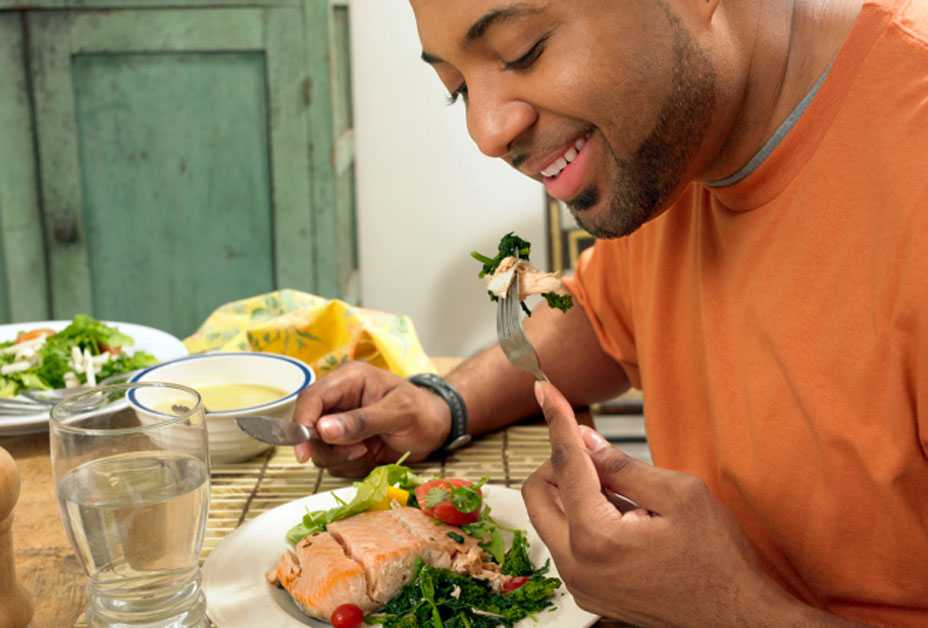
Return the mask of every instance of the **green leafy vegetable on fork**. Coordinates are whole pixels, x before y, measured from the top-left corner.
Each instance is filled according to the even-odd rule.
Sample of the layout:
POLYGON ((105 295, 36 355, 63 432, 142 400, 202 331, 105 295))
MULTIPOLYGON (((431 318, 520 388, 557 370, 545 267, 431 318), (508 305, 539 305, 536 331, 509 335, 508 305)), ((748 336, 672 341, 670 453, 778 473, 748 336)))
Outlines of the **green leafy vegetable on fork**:
POLYGON ((555 273, 542 273, 529 264, 531 249, 531 243, 510 232, 500 240, 496 256, 491 258, 474 250, 470 255, 482 265, 479 278, 488 278, 488 293, 493 302, 504 296, 513 281, 520 281, 520 305, 527 315, 531 317, 531 312, 524 302, 525 297, 534 294, 540 294, 547 302, 550 307, 565 312, 573 306, 573 299, 564 287, 560 277, 555 273))

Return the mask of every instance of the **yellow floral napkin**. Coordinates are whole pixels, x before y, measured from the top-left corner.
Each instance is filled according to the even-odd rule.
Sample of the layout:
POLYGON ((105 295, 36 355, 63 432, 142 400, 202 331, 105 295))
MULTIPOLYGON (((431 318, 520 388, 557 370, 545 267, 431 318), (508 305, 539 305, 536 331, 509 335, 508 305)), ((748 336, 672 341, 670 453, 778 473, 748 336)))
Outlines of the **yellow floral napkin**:
POLYGON ((422 348, 410 317, 356 307, 339 300, 325 298, 293 290, 282 290, 222 305, 211 314, 196 333, 183 341, 190 353, 210 351, 256 351, 277 353, 298 358, 311 365, 320 377, 349 360, 364 361, 403 377, 422 372, 434 372, 434 368, 422 348))

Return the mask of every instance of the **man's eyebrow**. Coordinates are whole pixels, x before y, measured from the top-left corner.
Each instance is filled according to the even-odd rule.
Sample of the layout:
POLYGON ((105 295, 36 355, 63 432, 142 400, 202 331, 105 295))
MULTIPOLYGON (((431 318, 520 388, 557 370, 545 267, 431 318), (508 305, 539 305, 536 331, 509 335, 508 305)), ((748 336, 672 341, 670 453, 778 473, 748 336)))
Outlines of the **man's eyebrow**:
POLYGON ((485 36, 488 31, 494 26, 498 25, 510 20, 540 13, 542 9, 534 5, 522 2, 517 2, 505 7, 492 10, 488 12, 478 19, 468 30, 464 38, 464 46, 471 44, 485 36))
MULTIPOLYGON (((461 46, 465 47, 484 37, 491 28, 507 21, 540 13, 543 9, 524 2, 517 2, 505 7, 489 11, 472 24, 465 36, 461 46)), ((446 62, 443 59, 424 50, 420 55, 424 62, 433 65, 446 62)))

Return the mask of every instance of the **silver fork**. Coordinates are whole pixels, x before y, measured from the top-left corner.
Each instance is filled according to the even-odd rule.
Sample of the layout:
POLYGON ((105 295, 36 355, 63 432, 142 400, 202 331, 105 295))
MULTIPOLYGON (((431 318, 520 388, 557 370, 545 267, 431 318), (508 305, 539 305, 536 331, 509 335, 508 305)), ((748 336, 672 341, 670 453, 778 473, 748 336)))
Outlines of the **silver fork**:
POLYGON ((497 333, 500 344, 506 356, 512 364, 528 372, 539 381, 549 381, 540 367, 536 352, 524 333, 520 318, 521 308, 519 294, 520 281, 517 273, 514 273, 513 279, 508 289, 505 297, 499 299, 497 311, 497 333))
MULTIPOLYGON (((85 384, 70 389, 42 390, 26 390, 21 392, 19 397, 9 398, 0 398, 0 416, 20 416, 26 414, 40 413, 48 410, 57 403, 66 398, 91 389, 91 387, 85 384)), ((137 369, 132 371, 109 376, 99 382, 98 387, 126 381, 142 369, 137 369)))
MULTIPOLYGON (((516 273, 505 297, 499 299, 497 311, 497 332, 499 341, 504 353, 512 364, 530 373, 536 380, 545 382, 549 381, 540 367, 537 355, 533 347, 525 335, 521 323, 521 307, 519 295, 520 281, 516 273)), ((620 512, 627 513, 640 507, 637 503, 624 496, 603 488, 603 494, 620 512)))

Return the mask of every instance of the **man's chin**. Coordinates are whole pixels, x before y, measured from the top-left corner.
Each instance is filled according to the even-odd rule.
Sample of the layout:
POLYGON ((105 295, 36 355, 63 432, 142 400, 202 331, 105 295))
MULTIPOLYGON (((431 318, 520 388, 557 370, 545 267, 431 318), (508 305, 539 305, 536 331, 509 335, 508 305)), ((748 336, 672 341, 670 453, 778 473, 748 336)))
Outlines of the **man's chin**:
POLYGON ((615 239, 630 235, 636 231, 652 217, 643 212, 628 211, 609 202, 610 198, 598 199, 596 204, 590 206, 583 204, 579 206, 584 208, 579 210, 577 205, 569 204, 568 206, 578 225, 597 239, 615 239))

